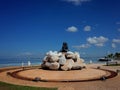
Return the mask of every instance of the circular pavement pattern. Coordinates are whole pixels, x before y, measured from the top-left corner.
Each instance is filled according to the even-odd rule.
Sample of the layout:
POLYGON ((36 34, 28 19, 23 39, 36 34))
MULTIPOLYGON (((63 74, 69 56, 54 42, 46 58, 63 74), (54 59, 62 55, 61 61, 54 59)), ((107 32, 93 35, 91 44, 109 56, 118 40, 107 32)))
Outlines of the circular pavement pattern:
POLYGON ((115 72, 107 70, 97 69, 90 68, 86 68, 86 69, 79 70, 63 71, 53 71, 49 70, 37 69, 23 70, 19 70, 12 73, 11 76, 12 76, 19 79, 29 80, 33 81, 35 80, 40 81, 59 82, 71 82, 84 81, 88 81, 99 80, 103 77, 105 77, 107 79, 113 77, 117 75, 115 72))

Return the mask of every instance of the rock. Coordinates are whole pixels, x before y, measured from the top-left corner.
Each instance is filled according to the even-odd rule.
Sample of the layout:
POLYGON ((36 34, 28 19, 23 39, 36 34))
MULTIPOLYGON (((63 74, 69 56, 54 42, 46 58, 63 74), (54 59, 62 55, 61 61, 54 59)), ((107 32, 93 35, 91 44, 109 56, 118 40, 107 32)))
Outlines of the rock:
POLYGON ((52 55, 49 60, 49 62, 57 62, 59 59, 60 58, 56 55, 52 55))
POLYGON ((50 64, 52 65, 48 68, 54 70, 58 70, 60 65, 59 63, 55 62, 50 64))
POLYGON ((74 53, 70 51, 69 51, 65 54, 71 55, 75 54, 74 53))
POLYGON ((72 52, 68 51, 70 52, 67 52, 65 56, 66 56, 67 59, 75 59, 76 58, 77 60, 77 55, 72 52))
POLYGON ((41 80, 41 78, 39 77, 35 77, 33 81, 37 82, 41 80))
POLYGON ((74 63, 72 67, 73 70, 81 69, 87 66, 85 65, 87 64, 83 63, 79 64, 81 63, 74 63))
POLYGON ((43 61, 46 61, 47 57, 46 55, 43 59, 43 61))
POLYGON ((61 66, 61 70, 66 71, 68 70, 68 67, 66 66, 61 66))
POLYGON ((59 60, 59 64, 62 65, 64 65, 66 63, 66 59, 64 55, 63 55, 61 56, 60 56, 59 60))
POLYGON ((80 58, 80 56, 79 52, 76 52, 74 53, 77 58, 80 58))
POLYGON ((85 67, 87 66, 83 63, 84 61, 84 60, 80 58, 77 58, 76 63, 75 61, 72 67, 72 69, 76 70, 74 69, 80 69, 84 67, 85 67))
POLYGON ((71 70, 72 66, 73 66, 74 62, 72 59, 68 59, 67 61, 66 59, 66 62, 64 66, 61 66, 61 69, 65 71, 70 70, 71 70))
POLYGON ((74 62, 77 62, 77 58, 75 57, 72 58, 74 62))
POLYGON ((49 51, 44 58, 43 61, 50 62, 57 62, 59 58, 57 53, 58 52, 54 51, 55 52, 49 51))
POLYGON ((83 64, 84 60, 85 59, 80 58, 82 59, 80 59, 83 64))
POLYGON ((41 67, 44 69, 48 69, 48 68, 45 64, 47 63, 45 62, 41 64, 41 67))
POLYGON ((51 56, 58 55, 58 52, 56 51, 50 51, 46 53, 46 56, 51 56))
POLYGON ((82 67, 80 66, 72 66, 72 68, 70 69, 75 70, 79 70, 80 69, 81 71, 82 67))
POLYGON ((49 68, 51 65, 51 63, 50 62, 46 62, 45 65, 45 66, 49 68))
POLYGON ((70 52, 67 52, 65 56, 66 56, 67 59, 73 59, 76 63, 77 58, 79 58, 80 57, 76 51, 75 53, 68 51, 70 52))
POLYGON ((79 59, 78 57, 76 62, 80 64, 85 62, 84 61, 84 60, 80 58, 79 59))
POLYGON ((51 51, 50 50, 47 54, 46 52, 46 55, 43 60, 43 63, 41 65, 42 68, 47 69, 56 70, 60 69, 65 71, 73 69, 73 70, 80 69, 87 66, 84 64, 84 60, 80 58, 80 56, 78 52, 72 53, 74 52, 68 51, 66 53, 66 49, 69 50, 67 49, 68 47, 63 45, 63 52, 51 51))
POLYGON ((60 64, 56 62, 52 63, 46 62, 45 66, 52 70, 58 70, 60 65, 58 65, 60 64))
POLYGON ((58 57, 62 56, 62 53, 60 51, 58 54, 58 57))
POLYGON ((52 54, 52 51, 50 51, 46 53, 46 57, 47 56, 52 54))
POLYGON ((68 54, 68 56, 66 53, 66 59, 72 59, 73 57, 73 55, 72 54, 68 54))
POLYGON ((49 55, 50 56, 45 56, 43 60, 44 61, 46 62, 50 60, 51 56, 49 55))

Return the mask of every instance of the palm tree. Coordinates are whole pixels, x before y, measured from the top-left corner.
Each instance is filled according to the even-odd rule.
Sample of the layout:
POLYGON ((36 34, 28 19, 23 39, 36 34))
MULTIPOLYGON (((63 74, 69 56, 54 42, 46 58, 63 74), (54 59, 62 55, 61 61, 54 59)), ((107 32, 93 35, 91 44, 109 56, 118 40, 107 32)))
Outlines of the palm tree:
POLYGON ((114 54, 112 53, 110 54, 109 54, 105 57, 110 58, 114 58, 114 54))
POLYGON ((105 58, 116 59, 118 59, 119 61, 120 57, 120 53, 116 52, 115 54, 112 53, 107 55, 106 57, 105 55, 105 58))
POLYGON ((114 56, 116 58, 120 58, 120 53, 116 52, 114 56))

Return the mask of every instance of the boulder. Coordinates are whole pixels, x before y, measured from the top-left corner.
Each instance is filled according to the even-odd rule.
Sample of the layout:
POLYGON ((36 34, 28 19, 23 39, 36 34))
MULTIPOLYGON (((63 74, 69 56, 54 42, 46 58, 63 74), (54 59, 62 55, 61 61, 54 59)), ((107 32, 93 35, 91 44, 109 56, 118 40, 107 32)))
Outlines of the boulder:
POLYGON ((49 62, 57 62, 59 59, 60 58, 56 55, 52 55, 49 59, 49 62))
POLYGON ((52 63, 46 62, 45 66, 52 70, 58 70, 60 65, 58 65, 60 64, 56 62, 52 63))
POLYGON ((76 61, 78 57, 79 58, 80 58, 79 53, 75 52, 76 53, 71 52, 67 52, 65 56, 66 56, 67 59, 72 59, 76 61))
POLYGON ((72 66, 72 68, 70 69, 75 70, 79 70, 80 69, 81 71, 82 67, 80 66, 72 66))
POLYGON ((62 65, 64 65, 66 63, 66 59, 64 55, 63 55, 61 56, 60 56, 59 60, 59 64, 62 65))
POLYGON ((50 51, 47 53, 46 54, 46 55, 43 60, 43 63, 41 65, 42 68, 47 69, 56 70, 60 69, 65 71, 73 69, 73 70, 80 69, 87 66, 84 64, 84 60, 80 58, 80 56, 78 52, 72 53, 74 52, 69 51, 65 52, 50 51))
POLYGON ((73 55, 74 53, 70 51, 69 51, 65 54, 73 55))
POLYGON ((49 55, 47 56, 45 56, 43 60, 44 62, 48 62, 50 60, 51 56, 49 55))
POLYGON ((65 64, 63 65, 65 66, 61 66, 61 69, 65 71, 70 70, 71 70, 72 67, 74 63, 75 62, 71 59, 67 59, 65 64))
POLYGON ((75 62, 72 67, 73 70, 77 69, 81 69, 83 66, 81 63, 75 62))
POLYGON ((75 52, 74 54, 75 54, 77 58, 80 58, 80 56, 79 52, 75 52))
POLYGON ((45 63, 42 63, 41 66, 42 68, 46 68, 46 67, 45 63))
POLYGON ((66 59, 72 59, 73 57, 73 55, 71 54, 66 54, 65 57, 66 55, 66 59))
POLYGON ((62 56, 62 53, 60 51, 57 55, 58 57, 62 56))
POLYGON ((78 64, 84 63, 84 60, 80 58, 77 58, 77 59, 76 63, 80 63, 78 64))
POLYGON ((80 58, 77 58, 76 63, 75 61, 72 67, 73 70, 79 69, 83 69, 82 68, 87 66, 84 64, 84 60, 80 58))
POLYGON ((46 56, 51 56, 58 55, 58 52, 56 51, 50 51, 46 53, 46 56))

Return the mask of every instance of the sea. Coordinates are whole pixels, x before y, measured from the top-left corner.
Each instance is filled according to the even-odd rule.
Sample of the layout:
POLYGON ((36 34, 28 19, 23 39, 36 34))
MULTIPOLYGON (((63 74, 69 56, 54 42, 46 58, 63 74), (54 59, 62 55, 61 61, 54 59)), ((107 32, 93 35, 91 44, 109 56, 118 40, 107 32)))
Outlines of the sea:
MULTIPOLYGON (((40 57, 42 58, 1 58, 0 61, 0 68, 5 67, 19 66, 25 65, 23 66, 28 66, 28 63, 30 63, 30 65, 40 65, 41 64, 44 57, 40 57)), ((102 57, 100 57, 80 57, 85 60, 83 61, 88 64, 89 63, 102 63, 97 60, 100 60, 98 59, 102 57)))

